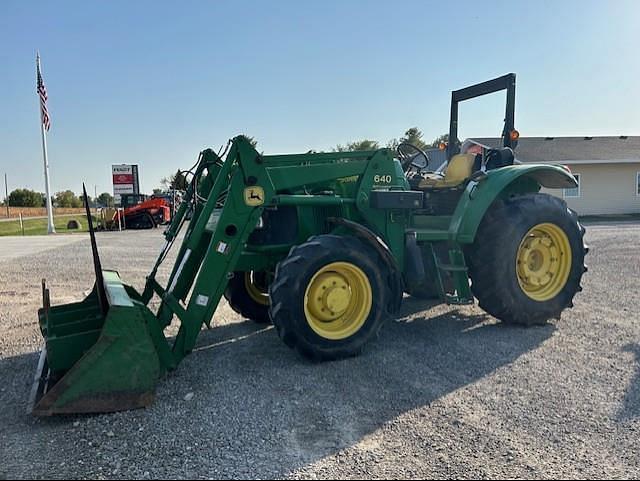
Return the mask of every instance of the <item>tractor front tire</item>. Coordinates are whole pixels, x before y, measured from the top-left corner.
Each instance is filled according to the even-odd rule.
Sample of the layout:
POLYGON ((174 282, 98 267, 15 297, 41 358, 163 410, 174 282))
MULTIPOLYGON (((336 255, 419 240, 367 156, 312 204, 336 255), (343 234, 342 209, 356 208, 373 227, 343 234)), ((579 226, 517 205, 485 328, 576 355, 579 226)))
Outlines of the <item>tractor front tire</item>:
POLYGON ((269 310, 269 300, 266 283, 266 273, 262 272, 234 272, 233 276, 229 281, 224 296, 233 310, 240 315, 257 323, 264 324, 270 323, 269 310))
POLYGON ((505 323, 528 326, 544 324, 551 318, 559 319, 564 308, 572 307, 575 294, 581 290, 580 281, 585 270, 584 259, 587 249, 583 240, 585 229, 580 223, 575 212, 569 209, 563 200, 546 194, 537 193, 518 196, 493 202, 480 225, 474 242, 466 251, 472 291, 482 309, 505 323))
POLYGON ((297 350, 301 355, 314 361, 334 360, 358 355, 369 341, 376 337, 388 312, 392 306, 392 295, 387 285, 387 266, 376 250, 352 236, 320 235, 311 238, 306 242, 292 248, 288 256, 278 264, 274 280, 269 291, 271 301, 270 314, 279 336, 287 346, 297 350))

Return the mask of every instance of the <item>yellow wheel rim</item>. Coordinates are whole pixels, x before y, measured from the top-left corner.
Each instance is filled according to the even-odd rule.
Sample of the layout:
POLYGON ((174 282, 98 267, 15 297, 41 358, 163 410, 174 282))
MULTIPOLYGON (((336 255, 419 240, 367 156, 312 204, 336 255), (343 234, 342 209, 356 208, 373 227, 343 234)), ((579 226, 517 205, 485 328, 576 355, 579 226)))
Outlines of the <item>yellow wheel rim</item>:
POLYGON ((570 273, 572 261, 572 254, 570 244, 566 233, 557 225, 549 223, 543 223, 535 226, 526 233, 521 242, 517 254, 516 271, 519 284, 525 294, 532 299, 540 302, 550 300, 560 293, 566 284, 570 273))
POLYGON ((269 305, 269 298, 267 288, 266 286, 261 286, 256 283, 255 273, 252 271, 248 272, 245 272, 244 278, 244 282, 245 288, 251 299, 259 304, 267 306, 269 305))
POLYGON ((354 334, 363 326, 371 311, 373 295, 371 285, 366 275, 359 267, 347 262, 334 262, 323 267, 316 272, 309 282, 305 291, 304 302, 304 311, 308 323, 314 332, 325 339, 334 340, 346 339, 354 334))

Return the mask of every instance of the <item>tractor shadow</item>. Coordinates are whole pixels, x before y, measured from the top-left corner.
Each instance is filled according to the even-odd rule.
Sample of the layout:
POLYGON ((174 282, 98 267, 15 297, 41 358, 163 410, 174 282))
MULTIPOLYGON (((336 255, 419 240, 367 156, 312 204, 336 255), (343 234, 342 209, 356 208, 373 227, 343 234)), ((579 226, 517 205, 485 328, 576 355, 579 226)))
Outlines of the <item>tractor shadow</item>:
POLYGON ((378 338, 359 357, 321 364, 305 361, 281 343, 274 329, 245 323, 232 327, 216 328, 200 338, 200 350, 188 359, 189 368, 180 368, 178 376, 188 375, 196 383, 198 366, 217 366, 215 377, 220 383, 207 389, 210 403, 225 402, 224 388, 237 391, 239 405, 232 409, 232 417, 249 418, 247 426, 265 425, 264 416, 269 417, 267 433, 256 433, 258 450, 261 442, 277 437, 277 449, 269 454, 273 461, 273 471, 266 472, 249 470, 244 473, 250 477, 285 477, 305 466, 359 443, 369 435, 411 410, 430 406, 448 394, 478 381, 540 346, 555 330, 553 324, 527 329, 502 325, 478 309, 472 314, 453 308, 434 307, 432 303, 407 298, 400 316, 386 323, 378 338))
POLYGON ((633 378, 630 382, 624 398, 622 407, 617 416, 618 420, 623 422, 632 420, 640 416, 640 344, 632 344, 627 345, 623 348, 623 352, 628 352, 633 354, 635 358, 636 372, 633 378))
POLYGON ((192 451, 176 448, 176 433, 180 433, 180 445, 210 452, 218 468, 196 464, 183 474, 191 479, 213 475, 225 478, 281 478, 322 459, 354 445, 411 410, 425 408, 427 417, 434 402, 487 376, 540 346, 555 331, 553 325, 528 329, 500 325, 477 309, 475 314, 406 298, 401 315, 385 324, 378 338, 359 357, 321 364, 307 362, 281 343, 272 327, 246 322, 229 323, 201 333, 197 348, 176 370, 163 378, 158 385, 154 404, 147 409, 104 415, 59 417, 35 420, 25 412, 31 376, 37 360, 36 353, 0 359, 0 378, 4 379, 0 420, 8 441, 4 448, 9 463, 3 475, 19 476, 18 459, 29 460, 31 474, 46 476, 51 465, 64 457, 65 466, 58 474, 75 478, 93 475, 83 463, 87 453, 77 447, 97 437, 110 458, 100 461, 104 474, 118 468, 118 477, 136 478, 145 470, 154 478, 171 477, 162 461, 166 457, 173 464, 191 464, 192 451), (154 452, 154 463, 140 457, 140 452, 154 452), (106 431, 114 431, 115 437, 104 437, 106 431), (83 430, 72 427, 79 420, 83 430), (38 441, 25 443, 26 438, 38 441))

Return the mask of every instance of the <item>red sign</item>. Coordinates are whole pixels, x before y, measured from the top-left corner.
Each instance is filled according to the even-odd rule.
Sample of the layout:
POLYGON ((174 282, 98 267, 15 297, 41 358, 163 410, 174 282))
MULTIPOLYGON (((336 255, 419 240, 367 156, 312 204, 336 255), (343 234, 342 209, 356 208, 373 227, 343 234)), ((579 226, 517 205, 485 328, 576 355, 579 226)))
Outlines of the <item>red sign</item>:
POLYGON ((134 175, 132 174, 113 174, 113 183, 114 185, 118 184, 133 184, 134 182, 134 175))

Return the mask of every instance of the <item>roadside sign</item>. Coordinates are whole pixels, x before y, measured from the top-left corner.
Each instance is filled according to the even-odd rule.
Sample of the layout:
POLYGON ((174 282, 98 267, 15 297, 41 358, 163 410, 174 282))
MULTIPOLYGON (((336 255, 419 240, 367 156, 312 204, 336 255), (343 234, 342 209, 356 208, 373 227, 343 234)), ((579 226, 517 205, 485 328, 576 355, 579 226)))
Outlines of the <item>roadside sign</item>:
POLYGON ((114 200, 115 204, 117 205, 121 203, 121 194, 140 194, 139 189, 138 166, 135 164, 120 164, 118 165, 112 165, 112 177, 114 200))

